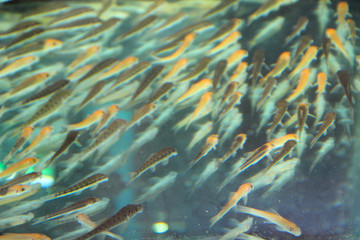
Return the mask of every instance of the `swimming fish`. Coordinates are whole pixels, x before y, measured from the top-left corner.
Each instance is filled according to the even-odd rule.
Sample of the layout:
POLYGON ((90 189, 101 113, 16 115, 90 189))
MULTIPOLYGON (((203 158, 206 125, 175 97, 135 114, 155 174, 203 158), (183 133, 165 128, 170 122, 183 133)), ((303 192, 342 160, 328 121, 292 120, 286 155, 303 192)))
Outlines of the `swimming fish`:
POLYGON ((320 128, 317 133, 312 140, 310 144, 310 147, 311 149, 318 140, 327 130, 334 122, 335 121, 336 113, 332 112, 328 112, 324 117, 324 118, 320 127, 320 128))
POLYGON ((7 163, 11 158, 26 142, 32 136, 33 132, 33 127, 31 126, 26 126, 22 131, 20 135, 16 141, 13 147, 7 155, 3 160, 3 163, 7 163))
POLYGON ((303 103, 297 106, 297 112, 298 124, 299 138, 301 138, 301 134, 306 123, 306 121, 308 114, 308 105, 303 103))
POLYGON ((34 157, 28 157, 30 158, 26 158, 16 163, 15 163, 4 170, 5 171, 0 172, 0 178, 4 178, 11 175, 26 169, 32 166, 33 166, 39 162, 39 159, 34 157))
POLYGON ((205 143, 198 154, 197 155, 190 163, 189 161, 188 168, 192 168, 199 160, 207 155, 211 150, 216 148, 216 144, 217 145, 219 140, 219 136, 216 134, 212 134, 214 135, 211 135, 207 138, 205 143))
POLYGON ((210 63, 211 62, 211 58, 209 57, 204 57, 200 59, 200 60, 193 68, 188 74, 176 82, 181 83, 186 82, 194 79, 204 72, 210 63))
POLYGON ((85 119, 77 123, 67 125, 66 129, 69 130, 79 130, 87 127, 99 121, 100 121, 104 114, 104 111, 102 110, 97 110, 92 113, 93 114, 88 115, 85 119))
POLYGON ((121 41, 125 40, 130 37, 139 32, 150 26, 157 20, 157 16, 155 15, 151 15, 146 18, 142 20, 136 24, 130 29, 124 33, 114 40, 115 43, 121 41))
POLYGON ((350 80, 350 76, 348 72, 349 71, 344 70, 340 70, 336 73, 338 80, 343 88, 345 92, 345 94, 347 98, 351 108, 353 107, 352 98, 351 87, 350 80))
POLYGON ((47 138, 48 138, 53 131, 54 130, 53 127, 49 126, 46 126, 42 128, 39 133, 29 145, 20 153, 19 153, 18 157, 21 158, 25 156, 32 151, 33 151, 47 138))
POLYGON ((268 135, 270 138, 272 134, 276 127, 281 121, 286 112, 287 112, 288 102, 284 100, 279 100, 276 107, 276 113, 275 113, 270 127, 268 131, 268 135))

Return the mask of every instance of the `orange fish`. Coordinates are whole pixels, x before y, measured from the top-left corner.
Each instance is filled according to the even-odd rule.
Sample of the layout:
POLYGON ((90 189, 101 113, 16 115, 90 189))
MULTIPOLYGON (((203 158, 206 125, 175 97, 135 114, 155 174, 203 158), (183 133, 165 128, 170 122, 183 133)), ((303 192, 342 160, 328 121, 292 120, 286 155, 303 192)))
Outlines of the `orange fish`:
POLYGON ((42 128, 39 133, 30 144, 30 145, 19 154, 19 158, 21 158, 23 157, 38 147, 45 138, 49 137, 52 132, 53 132, 53 128, 50 126, 46 126, 42 128))
POLYGON ((198 82, 194 83, 189 89, 187 92, 186 92, 175 101, 174 105, 178 104, 193 96, 198 93, 211 87, 212 85, 212 80, 210 79, 203 79, 198 82))
POLYGON ((270 77, 276 77, 280 75, 289 65, 291 57, 291 56, 290 52, 286 51, 287 52, 283 52, 279 57, 273 69, 262 79, 261 80, 261 85, 270 77))
POLYGON ((311 72, 309 68, 305 68, 305 69, 301 71, 300 75, 299 82, 294 91, 286 100, 289 103, 293 101, 306 91, 307 84, 309 80, 311 72))
POLYGON ((234 31, 225 38, 217 45, 211 49, 209 50, 208 54, 211 55, 212 55, 227 48, 238 41, 242 36, 240 32, 238 31, 234 31))
POLYGON ((4 171, 0 172, 0 178, 3 178, 18 172, 26 169, 38 163, 39 161, 39 159, 38 158, 30 157, 31 158, 26 158, 17 163, 14 164, 5 169, 4 171))
POLYGON ((80 122, 72 124, 67 125, 67 130, 77 130, 85 128, 99 121, 104 115, 104 111, 102 110, 97 110, 92 113, 92 114, 88 116, 83 120, 80 122))
POLYGON ((330 38, 332 43, 334 43, 334 44, 338 50, 340 50, 343 55, 351 62, 352 62, 352 60, 349 55, 347 51, 342 43, 340 38, 336 30, 332 28, 328 28, 327 30, 326 28, 326 36, 330 38))
POLYGON ((211 102, 213 94, 212 92, 208 92, 204 94, 203 94, 198 105, 195 109, 191 115, 185 128, 186 131, 188 127, 188 126, 195 120, 206 107, 211 102))

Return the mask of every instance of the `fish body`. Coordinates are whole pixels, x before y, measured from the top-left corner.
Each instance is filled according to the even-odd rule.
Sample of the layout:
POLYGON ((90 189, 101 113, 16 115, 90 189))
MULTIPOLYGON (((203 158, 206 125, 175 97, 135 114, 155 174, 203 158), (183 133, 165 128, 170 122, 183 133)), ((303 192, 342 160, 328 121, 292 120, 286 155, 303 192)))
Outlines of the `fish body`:
POLYGON ((240 32, 238 31, 234 31, 231 33, 226 37, 219 43, 208 51, 208 55, 212 55, 217 53, 229 47, 237 42, 242 36, 240 32))
POLYGON ((194 120, 198 118, 201 114, 211 102, 213 95, 213 93, 211 92, 206 92, 208 93, 204 93, 201 98, 199 103, 195 109, 192 113, 185 128, 186 130, 190 124, 193 123, 194 120))
POLYGON ((227 152, 218 160, 223 163, 224 162, 229 158, 232 156, 234 156, 238 150, 243 148, 243 146, 245 143, 247 139, 247 135, 243 133, 241 133, 236 136, 227 152))
POLYGON ((0 178, 4 178, 13 174, 21 171, 33 166, 39 162, 39 159, 34 157, 29 157, 31 158, 26 158, 16 163, 15 163, 4 170, 5 171, 0 172, 0 178))
POLYGON ((344 70, 340 70, 336 73, 338 80, 343 88, 345 92, 345 94, 347 98, 351 108, 353 107, 352 98, 351 85, 350 80, 350 76, 348 71, 344 70))
POLYGON ((84 64, 94 56, 100 51, 101 47, 97 45, 93 45, 88 48, 72 61, 67 67, 67 72, 71 72, 75 69, 82 66, 84 64))
POLYGON ((119 210, 116 214, 106 220, 95 228, 89 232, 75 239, 76 240, 86 240, 91 238, 103 232, 107 231, 124 222, 128 221, 132 218, 137 214, 142 212, 144 208, 140 205, 127 205, 119 210))
POLYGON ((32 8, 26 12, 22 15, 21 19, 25 19, 37 17, 46 15, 65 10, 69 8, 70 6, 62 2, 54 2, 56 3, 46 4, 40 5, 40 6, 36 8, 32 8))
POLYGON ((286 51, 279 56, 279 57, 274 67, 273 68, 261 81, 262 85, 269 77, 276 77, 278 76, 289 66, 290 62, 290 52, 286 51))
POLYGON ((295 2, 298 0, 266 0, 259 8, 248 17, 248 24, 250 24, 261 17, 267 16, 270 12, 278 10, 281 6, 290 4, 295 2))
POLYGON ((137 123, 138 123, 147 116, 153 113, 156 109, 156 105, 152 103, 147 103, 141 107, 135 112, 133 116, 128 123, 126 127, 128 129, 130 128, 137 123))
POLYGON ((119 110, 119 108, 117 104, 112 104, 114 105, 110 105, 107 110, 106 110, 101 118, 100 122, 99 122, 94 131, 96 133, 100 131, 117 113, 119 110))
POLYGON ((185 12, 181 11, 171 17, 167 18, 166 21, 154 30, 156 32, 158 32, 173 26, 179 23, 184 20, 187 16, 185 12))
POLYGON ((53 131, 53 127, 49 126, 46 126, 42 128, 39 133, 29 145, 29 146, 22 151, 19 155, 20 158, 26 155, 32 151, 34 151, 43 141, 44 140, 50 136, 50 135, 53 131))
POLYGON ((212 86, 212 80, 210 79, 203 79, 198 82, 194 83, 189 89, 188 91, 187 91, 182 95, 175 101, 175 104, 178 104, 193 96, 206 89, 212 86))
POLYGON ((105 79, 117 74, 126 68, 127 68, 134 65, 134 64, 138 63, 139 59, 137 57, 133 57, 131 56, 122 60, 116 64, 111 68, 107 71, 103 73, 99 76, 99 79, 105 79))
POLYGON ((93 14, 94 10, 93 8, 89 7, 79 7, 81 8, 76 8, 59 15, 58 15, 54 18, 47 24, 50 26, 55 26, 53 25, 63 24, 66 22, 71 21, 78 18, 82 18, 87 15, 93 14))
POLYGON ((301 231, 299 227, 294 223, 284 218, 278 214, 277 213, 267 212, 253 208, 248 207, 244 206, 237 206, 237 211, 259 217, 263 218, 277 225, 278 226, 277 230, 282 231, 284 231, 296 236, 300 236, 301 235, 301 231))
POLYGON ((317 133, 312 140, 310 144, 310 148, 312 148, 318 140, 334 122, 335 121, 336 113, 332 112, 328 112, 324 117, 324 119, 320 127, 320 128, 317 133))
POLYGON ((293 66, 296 61, 303 52, 304 50, 308 48, 313 41, 312 37, 308 35, 302 35, 300 39, 298 44, 294 55, 291 60, 290 65, 291 66, 293 66))
POLYGON ((171 69, 163 78, 159 80, 159 83, 167 82, 168 81, 173 82, 172 78, 173 78, 179 74, 183 69, 185 69, 188 63, 188 60, 186 58, 182 58, 175 63, 171 69))
POLYGON ((197 35, 193 32, 190 32, 184 37, 184 41, 183 42, 173 53, 168 56, 164 57, 157 57, 157 58, 160 62, 164 62, 173 60, 177 58, 182 54, 190 47, 194 40, 196 36, 197 35))
POLYGON ((249 194, 252 189, 253 189, 253 185, 250 183, 245 183, 241 185, 240 185, 237 191, 231 194, 229 199, 225 206, 224 207, 218 214, 210 219, 210 228, 220 219, 228 212, 234 207, 236 206, 238 202, 248 194, 249 194))
POLYGON ((5 233, 4 235, 0 236, 0 239, 7 240, 43 240, 51 240, 51 238, 43 234, 35 233, 5 233))
POLYGON ((17 58, 35 54, 37 55, 41 55, 51 51, 53 51, 62 47, 63 42, 59 40, 55 39, 43 39, 45 40, 41 40, 28 43, 19 48, 18 48, 7 53, 7 58, 10 59, 15 59, 17 58))
POLYGON ((272 167, 276 164, 282 160, 292 151, 295 146, 297 142, 298 141, 293 140, 289 140, 287 141, 286 141, 279 153, 278 153, 270 164, 268 168, 268 169, 272 167))
POLYGON ((158 100, 159 100, 170 91, 174 88, 174 84, 170 82, 165 82, 151 97, 147 102, 148 103, 153 103, 158 100))
POLYGON ((277 104, 276 108, 276 112, 274 115, 273 120, 271 124, 271 126, 268 131, 268 136, 270 137, 278 124, 280 123, 283 117, 287 111, 288 103, 288 102, 284 100, 280 100, 277 104))
POLYGON ((209 38, 205 40, 203 44, 204 46, 209 44, 213 42, 234 31, 240 26, 243 21, 241 19, 237 18, 233 18, 226 24, 225 24, 216 32, 209 38))
POLYGON ((9 181, 2 185, 0 185, 0 191, 2 191, 7 188, 16 185, 27 185, 32 184, 42 178, 42 173, 38 172, 34 172, 21 176, 17 177, 9 181))
POLYGON ((171 35, 166 38, 167 41, 180 37, 189 33, 190 32, 197 32, 202 30, 205 29, 213 27, 215 25, 210 21, 200 21, 198 22, 194 22, 186 26, 182 29, 175 33, 171 35))
POLYGON ((199 160, 207 155, 211 150, 216 148, 216 144, 217 145, 219 140, 219 136, 216 134, 212 134, 214 135, 210 135, 206 140, 206 142, 200 151, 197 155, 188 165, 189 168, 193 167, 199 160))
POLYGON ((114 88, 121 84, 126 82, 139 74, 143 72, 151 66, 151 62, 147 61, 141 61, 125 71, 124 71, 114 83, 111 88, 114 88))
POLYGON ((85 106, 101 92, 104 88, 107 82, 104 80, 100 80, 102 81, 99 81, 93 86, 85 97, 82 101, 77 107, 77 109, 78 111, 85 106))
POLYGON ((211 58, 209 57, 203 57, 193 68, 188 74, 179 80, 178 79, 178 83, 181 83, 189 81, 196 78, 197 77, 204 72, 210 63, 211 62, 211 58))
POLYGON ((136 172, 132 173, 130 173, 131 177, 130 181, 128 182, 130 183, 140 176, 146 171, 151 168, 156 168, 154 167, 160 163, 165 162, 167 162, 172 156, 176 156, 177 155, 177 151, 175 148, 171 147, 166 147, 153 154, 136 172))
POLYGON ((163 65, 158 65, 153 67, 149 70, 149 71, 145 76, 143 80, 138 87, 135 92, 131 99, 131 101, 133 101, 157 78, 162 71, 163 71, 164 67, 163 65))
POLYGON ((301 104, 299 104, 297 108, 298 127, 299 134, 299 138, 301 138, 301 134, 303 130, 306 123, 306 120, 309 112, 308 111, 308 105, 303 103, 301 104))
POLYGON ((141 31, 150 26, 157 20, 157 16, 155 15, 151 15, 147 17, 139 22, 130 29, 124 33, 114 40, 116 42, 122 41, 127 39, 128 38, 141 31))
POLYGON ((9 64, 7 66, 0 70, 0 77, 4 77, 10 74, 13 74, 17 72, 38 62, 40 58, 37 56, 27 56, 17 59, 9 64))
POLYGON ((7 51, 9 49, 17 46, 21 44, 23 44, 35 38, 40 37, 38 36, 45 32, 45 29, 41 28, 35 28, 31 30, 27 32, 26 32, 15 38, 9 43, 6 46, 7 51))
POLYGON ((115 64, 117 60, 114 58, 110 58, 106 59, 96 65, 86 74, 81 78, 79 79, 77 83, 79 84, 87 80, 96 76, 101 73, 105 70, 109 68, 115 64))
POLYGON ((87 127, 99 121, 100 121, 104 114, 104 111, 102 110, 97 110, 92 113, 92 114, 88 116, 83 120, 77 123, 67 125, 67 130, 79 130, 87 127))
POLYGON ((16 141, 14 145, 14 146, 9 153, 3 160, 4 163, 7 163, 11 158, 26 142, 32 135, 33 133, 33 127, 31 126, 26 126, 22 131, 20 135, 16 141))
POLYGON ((316 59, 317 51, 318 53, 318 48, 315 46, 310 46, 305 53, 302 59, 299 63, 289 75, 290 80, 292 78, 301 71, 305 68, 307 68, 314 59, 316 59))
POLYGON ((326 36, 331 39, 331 42, 334 43, 335 47, 351 62, 352 62, 352 60, 349 55, 338 34, 336 30, 332 28, 328 28, 327 30, 326 28, 326 36))
POLYGON ((309 22, 309 19, 307 17, 301 16, 298 21, 294 27, 293 29, 294 29, 292 33, 286 37, 285 42, 287 44, 290 42, 306 28, 309 22))
POLYGON ((265 57, 264 52, 262 49, 257 49, 254 54, 253 58, 252 59, 253 63, 252 64, 252 70, 251 74, 252 82, 252 86, 255 86, 258 80, 259 76, 261 72, 261 69, 264 64, 265 57))
POLYGON ((222 11, 223 11, 233 5, 237 3, 237 0, 221 0, 220 3, 213 8, 211 9, 203 15, 203 18, 207 18, 222 11))
POLYGON ((308 84, 310 78, 311 72, 309 68, 306 68, 301 71, 299 80, 298 84, 292 94, 287 98, 286 97, 286 101, 290 103, 293 101, 306 91, 306 86, 307 88, 308 84))
POLYGON ((262 107, 268 98, 270 97, 271 93, 276 85, 277 81, 276 78, 270 77, 265 83, 263 92, 261 97, 258 101, 256 105, 256 110, 259 111, 262 107))

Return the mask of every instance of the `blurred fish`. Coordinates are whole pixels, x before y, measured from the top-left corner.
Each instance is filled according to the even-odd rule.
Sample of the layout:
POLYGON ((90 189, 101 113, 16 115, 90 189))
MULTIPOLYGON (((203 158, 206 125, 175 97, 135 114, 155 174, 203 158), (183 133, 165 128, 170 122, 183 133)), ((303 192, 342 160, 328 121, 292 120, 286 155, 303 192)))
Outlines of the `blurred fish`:
POLYGON ((332 112, 328 112, 324 117, 324 118, 320 127, 320 128, 312 140, 310 144, 310 148, 312 148, 314 145, 322 135, 326 133, 327 129, 334 123, 336 115, 336 113, 332 112))
POLYGON ((216 134, 212 134, 214 135, 211 135, 207 138, 205 143, 198 154, 197 155, 188 165, 188 168, 192 168, 199 160, 207 155, 212 149, 216 149, 216 145, 217 145, 219 140, 219 136, 216 134))

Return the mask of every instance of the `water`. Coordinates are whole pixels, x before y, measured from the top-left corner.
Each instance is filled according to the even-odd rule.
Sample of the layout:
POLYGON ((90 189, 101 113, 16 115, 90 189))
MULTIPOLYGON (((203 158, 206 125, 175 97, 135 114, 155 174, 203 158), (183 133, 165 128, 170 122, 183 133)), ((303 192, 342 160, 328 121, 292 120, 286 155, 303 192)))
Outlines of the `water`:
MULTIPOLYGON (((45 51, 26 54, 39 56, 39 61, 19 70, 1 76, 1 93, 9 92, 25 78, 43 71, 50 73, 51 78, 13 96, 2 95, 3 113, 0 120, 1 140, 1 155, 4 159, 13 147, 17 137, 9 137, 16 131, 22 131, 22 124, 34 114, 38 106, 48 101, 49 96, 23 108, 15 107, 18 102, 60 79, 69 78, 71 82, 65 88, 74 90, 71 97, 53 114, 33 123, 34 132, 23 148, 27 147, 44 126, 53 126, 54 132, 26 157, 37 157, 40 161, 35 167, 36 172, 42 170, 42 165, 61 145, 67 134, 66 124, 78 123, 97 110, 107 111, 109 106, 117 104, 119 110, 112 119, 119 118, 129 121, 134 115, 162 85, 161 81, 179 59, 188 59, 187 67, 167 80, 175 85, 170 91, 154 103, 157 109, 125 132, 120 139, 114 138, 84 158, 81 152, 91 145, 99 134, 93 131, 99 122, 80 130, 77 142, 42 172, 55 187, 46 186, 43 178, 43 188, 30 197, 0 206, 0 213, 17 206, 67 188, 95 173, 107 174, 109 181, 98 184, 97 188, 46 202, 41 207, 31 210, 37 218, 57 211, 72 203, 91 197, 108 198, 111 202, 103 209, 92 209, 91 219, 96 222, 108 218, 127 205, 136 202, 142 194, 163 180, 160 191, 140 201, 144 210, 122 225, 110 231, 128 239, 218 239, 234 226, 232 218, 242 221, 249 216, 232 209, 211 228, 209 221, 225 206, 231 192, 235 192, 241 184, 251 181, 256 188, 249 193, 246 206, 266 211, 273 208, 283 217, 296 224, 301 230, 301 236, 297 237, 287 232, 275 230, 275 224, 266 224, 262 218, 254 217, 253 224, 246 233, 266 239, 357 239, 359 216, 357 205, 358 191, 357 135, 359 78, 358 73, 358 41, 353 45, 345 26, 338 28, 335 15, 339 1, 333 1, 325 6, 322 15, 316 11, 321 1, 293 1, 257 18, 249 24, 252 15, 265 1, 236 1, 229 7, 205 19, 202 16, 220 2, 203 0, 196 3, 189 1, 168 1, 146 15, 144 13, 154 1, 69 1, 55 12, 27 18, 38 21, 44 32, 13 49, 22 48, 25 44, 51 38, 62 41, 61 46, 45 51), (315 58, 303 68, 310 67, 310 77, 303 93, 289 102, 287 112, 270 137, 267 131, 278 101, 287 99, 298 84, 301 70, 292 79, 288 76, 300 62, 299 60, 276 75, 276 87, 261 109, 256 112, 256 105, 265 90, 259 81, 272 70, 282 52, 291 51, 292 58, 300 38, 298 34, 286 45, 283 40, 289 36, 300 17, 307 17, 309 22, 300 35, 310 35, 313 40, 312 45, 318 47, 315 58), (291 153, 274 167, 293 161, 299 164, 274 178, 263 173, 262 180, 269 178, 269 184, 265 186, 251 177, 268 167, 276 155, 275 151, 239 174, 218 193, 218 189, 239 159, 248 160, 255 150, 275 138, 298 132, 296 113, 299 102, 307 104, 310 113, 300 139, 291 153), (68 77, 74 70, 69 67, 73 60, 94 44, 101 48, 81 65, 91 64, 82 74, 105 59, 113 58, 119 61, 131 56, 141 61, 151 61, 153 66, 164 65, 164 69, 135 100, 130 101, 139 84, 145 80, 150 68, 115 88, 110 88, 124 71, 118 71, 108 78, 96 76, 77 84, 79 78, 68 77), (80 7, 90 7, 89 13, 78 18, 97 17, 103 22, 115 16, 120 19, 119 23, 108 28, 104 33, 83 42, 74 42, 101 24, 62 30, 51 30, 50 21, 65 13, 80 7), (161 62, 161 58, 171 55, 178 47, 155 56, 154 51, 165 44, 166 38, 189 24, 207 19, 212 26, 198 31, 194 41, 178 56, 171 60, 161 62), (215 91, 209 86, 184 102, 176 104, 177 99, 196 83, 205 78, 212 79, 218 62, 239 49, 247 50, 248 55, 227 68, 215 91), (242 18, 241 24, 228 33, 238 30, 242 37, 212 56, 209 51, 222 40, 206 44, 202 43, 233 18, 242 18), (150 156, 165 147, 175 147, 177 155, 170 158, 167 165, 157 164, 156 171, 148 170, 130 184, 128 174, 137 170, 150 156), (226 153, 238 133, 246 134, 246 141, 243 148, 225 162, 201 184, 195 185, 202 173, 226 153), (235 80, 241 98, 222 121, 218 121, 218 106, 231 80, 235 80), (327 68, 322 42, 327 28, 336 28, 345 47, 348 58, 337 46, 331 49, 327 68), (209 112, 185 127, 175 130, 181 120, 193 113, 201 98, 208 91, 213 91, 211 101, 204 110, 209 112), (188 165, 199 153, 207 137, 218 134, 219 144, 189 170, 188 165), (335 121, 311 149, 310 143, 320 127, 315 126, 329 112, 336 112, 335 121), (336 74, 339 69, 349 71, 353 98, 353 109, 345 96, 336 74), (265 64, 261 68, 258 81, 254 86, 251 77, 253 57, 257 49, 264 50, 265 64), (211 56, 211 62, 198 76, 184 83, 178 83, 204 56, 211 56), (120 36, 151 14, 158 16, 156 20, 129 38, 120 41, 120 36), (95 83, 105 79, 106 85, 91 102, 81 109, 77 108, 95 83), (316 78, 319 71, 327 74, 328 83, 320 100, 316 97, 316 78), (180 11, 187 17, 165 30, 154 33, 157 27, 180 11), (257 34, 275 21, 279 21, 264 36, 254 41, 257 34), (232 78, 237 65, 245 68, 244 73, 232 78), (136 139, 145 135, 145 141, 135 148, 136 139), (203 133, 191 148, 193 136, 203 133), (323 152, 320 161, 309 171, 314 161, 323 152), (318 116, 320 106, 324 106, 322 118, 318 116), (277 184, 279 188, 269 192, 270 187, 277 184), (319 23, 320 18, 326 20, 323 28, 319 23)), ((81 225, 72 217, 65 222, 49 221, 35 225, 30 222, 14 227, 2 227, 2 233, 42 233, 54 239, 73 239, 91 230, 81 225), (65 235, 82 229, 82 233, 69 237, 65 235)), ((1 31, 5 31, 19 22, 24 13, 49 3, 12 1, 0 6, 1 31)), ((357 1, 347 1, 350 14, 345 17, 359 23, 359 7, 357 1)), ((2 49, 2 69, 15 60, 6 58, 11 51, 2 49)), ((20 33, 0 38, 0 44, 6 46, 20 33)), ((18 163, 22 158, 15 154, 9 162, 18 163)), ((105 235, 99 235, 93 239, 112 239, 105 235)), ((240 200, 237 205, 243 205, 244 201, 240 200)), ((276 146, 281 149, 284 142, 276 146)), ((17 176, 25 175, 23 170, 17 176)), ((230 98, 224 104, 229 104, 230 98)))

